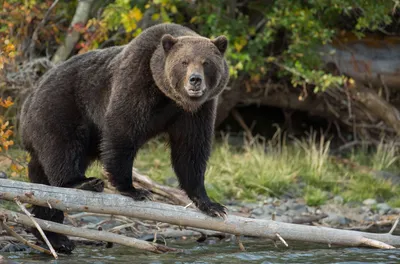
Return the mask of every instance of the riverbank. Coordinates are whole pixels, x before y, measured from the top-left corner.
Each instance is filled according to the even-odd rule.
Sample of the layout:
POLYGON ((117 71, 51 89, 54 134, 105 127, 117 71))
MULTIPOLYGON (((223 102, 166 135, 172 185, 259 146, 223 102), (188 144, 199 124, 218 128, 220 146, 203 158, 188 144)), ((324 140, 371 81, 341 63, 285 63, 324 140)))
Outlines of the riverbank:
MULTIPOLYGON (((278 136, 269 141, 260 140, 251 144, 231 144, 239 139, 227 138, 216 142, 206 175, 206 187, 211 197, 225 204, 228 208, 228 213, 253 218, 266 219, 299 224, 318 225, 338 228, 376 232, 388 232, 396 219, 400 216, 400 202, 397 172, 400 166, 395 145, 380 145, 374 150, 362 147, 334 153, 328 140, 311 135, 308 139, 290 141, 278 136)), ((196 230, 181 230, 174 226, 146 221, 100 215, 75 213, 66 218, 66 223, 75 226, 107 230, 147 240, 182 239, 191 237, 202 240, 227 239, 228 235, 196 230)), ((139 153, 135 163, 137 169, 159 183, 174 187, 178 184, 170 165, 168 148, 162 140, 158 139, 147 144, 139 153)), ((15 180, 26 180, 26 163, 29 159, 25 153, 15 148, 0 159, 0 167, 3 175, 15 180)), ((104 178, 99 164, 95 163, 88 171, 87 176, 104 178)), ((19 247, 4 238, 0 244, 1 250, 22 250, 27 248, 17 248, 19 247)), ((0 206, 18 210, 12 203, 0 201, 0 206)), ((18 232, 32 240, 32 235, 25 232, 23 228, 17 227, 18 232)))

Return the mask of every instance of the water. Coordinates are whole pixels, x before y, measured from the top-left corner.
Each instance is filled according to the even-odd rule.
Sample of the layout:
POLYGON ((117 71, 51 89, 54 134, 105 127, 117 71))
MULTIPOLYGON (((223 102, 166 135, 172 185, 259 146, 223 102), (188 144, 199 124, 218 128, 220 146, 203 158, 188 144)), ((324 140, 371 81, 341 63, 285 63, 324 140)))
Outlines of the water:
POLYGON ((281 245, 276 249, 269 240, 251 239, 244 239, 242 242, 246 248, 247 252, 240 252, 236 243, 223 241, 212 243, 197 243, 192 240, 188 241, 168 241, 168 246, 185 249, 185 253, 152 254, 126 247, 116 245, 112 248, 108 248, 91 246, 79 246, 71 256, 60 255, 59 260, 55 260, 48 256, 42 254, 32 253, 12 253, 6 254, 2 253, 4 257, 13 263, 17 264, 22 263, 26 264, 35 263, 70 264, 83 264, 87 263, 96 264, 133 263, 149 263, 156 264, 173 263, 177 264, 190 263, 200 263, 204 264, 211 263, 261 263, 265 264, 270 263, 349 263, 353 264, 370 263, 400 263, 400 249, 392 250, 385 250, 362 248, 343 248, 339 247, 329 248, 323 245, 315 245, 300 243, 290 243, 288 248, 281 245))

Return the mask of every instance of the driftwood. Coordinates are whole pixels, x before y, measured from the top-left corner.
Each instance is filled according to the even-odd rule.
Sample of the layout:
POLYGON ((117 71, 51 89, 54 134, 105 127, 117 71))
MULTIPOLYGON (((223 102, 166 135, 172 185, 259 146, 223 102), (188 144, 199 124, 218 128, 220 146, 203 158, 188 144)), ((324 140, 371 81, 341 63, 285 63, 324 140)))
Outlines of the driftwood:
POLYGON ((140 173, 135 168, 132 170, 133 176, 133 184, 146 189, 152 192, 168 199, 173 203, 177 205, 181 205, 186 206, 191 203, 191 201, 184 192, 180 189, 162 185, 155 182, 148 177, 140 173))
POLYGON ((75 211, 81 211, 125 216, 151 220, 173 224, 185 227, 187 226, 240 235, 270 238, 276 240, 282 238, 288 241, 301 241, 350 246, 368 246, 389 249, 400 246, 400 236, 395 236, 391 234, 378 234, 302 225, 292 224, 267 220, 251 219, 228 214, 226 219, 210 217, 194 209, 147 201, 141 202, 133 201, 131 198, 116 194, 97 193, 80 190, 64 188, 0 179, 0 199, 11 200, 17 198, 23 202, 54 208, 68 212, 75 211))
POLYGON ((5 221, 0 221, 1 227, 4 228, 7 232, 9 234, 13 236, 13 238, 17 239, 17 240, 25 245, 37 250, 44 253, 49 255, 53 255, 53 253, 52 252, 37 245, 33 244, 25 239, 16 232, 13 229, 6 225, 5 221))
MULTIPOLYGON (((37 231, 38 230, 46 244, 48 246, 51 253, 54 257, 56 259, 58 259, 58 256, 53 247, 44 233, 41 227, 40 226, 32 216, 30 213, 22 204, 18 199, 14 199, 17 204, 20 208, 28 217, 31 221, 33 225, 32 226, 36 227, 37 231)), ((2 219, 3 221, 7 219, 2 219)))
MULTIPOLYGON (((67 235, 80 237, 93 240, 110 242, 128 246, 156 253, 161 253, 165 252, 178 251, 177 249, 172 248, 162 245, 151 243, 145 241, 108 232, 103 231, 91 230, 83 228, 74 227, 61 224, 49 221, 42 220, 37 218, 33 218, 39 225, 43 230, 59 233, 67 235)), ((35 226, 31 219, 28 216, 18 213, 4 209, 0 209, 0 217, 4 220, 10 221, 32 227, 35 226)))

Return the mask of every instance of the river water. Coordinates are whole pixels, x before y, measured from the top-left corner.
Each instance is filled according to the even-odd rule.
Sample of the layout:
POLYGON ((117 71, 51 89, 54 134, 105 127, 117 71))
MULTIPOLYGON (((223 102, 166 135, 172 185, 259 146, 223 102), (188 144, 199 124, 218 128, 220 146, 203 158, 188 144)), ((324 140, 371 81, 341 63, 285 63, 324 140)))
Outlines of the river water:
POLYGON ((178 264, 189 263, 265 263, 349 263, 353 264, 370 263, 400 263, 400 249, 392 250, 384 250, 364 248, 345 248, 337 247, 329 248, 323 245, 315 245, 300 243, 289 243, 289 247, 287 248, 280 244, 277 249, 269 240, 251 239, 244 239, 242 242, 246 248, 246 252, 241 252, 235 242, 217 241, 213 243, 198 243, 192 240, 186 241, 168 241, 168 246, 185 249, 185 253, 176 253, 158 254, 146 253, 127 247, 115 245, 111 248, 98 247, 94 246, 79 246, 72 255, 60 255, 57 261, 48 256, 36 253, 0 253, 12 264, 22 263, 26 264, 35 263, 72 264, 84 264, 88 263, 95 264, 134 263, 150 263, 155 264, 174 263, 178 264))

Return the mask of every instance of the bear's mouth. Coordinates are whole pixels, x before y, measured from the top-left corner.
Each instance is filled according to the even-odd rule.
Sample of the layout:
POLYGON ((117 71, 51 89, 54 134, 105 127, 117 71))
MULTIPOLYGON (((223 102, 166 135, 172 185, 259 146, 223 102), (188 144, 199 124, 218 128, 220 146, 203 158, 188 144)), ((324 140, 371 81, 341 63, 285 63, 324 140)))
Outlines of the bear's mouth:
POLYGON ((191 97, 197 98, 200 97, 205 93, 202 91, 188 90, 187 92, 190 98, 191 97))
POLYGON ((204 94, 205 89, 194 87, 190 86, 192 87, 185 87, 185 89, 189 97, 195 99, 202 97, 204 94))

